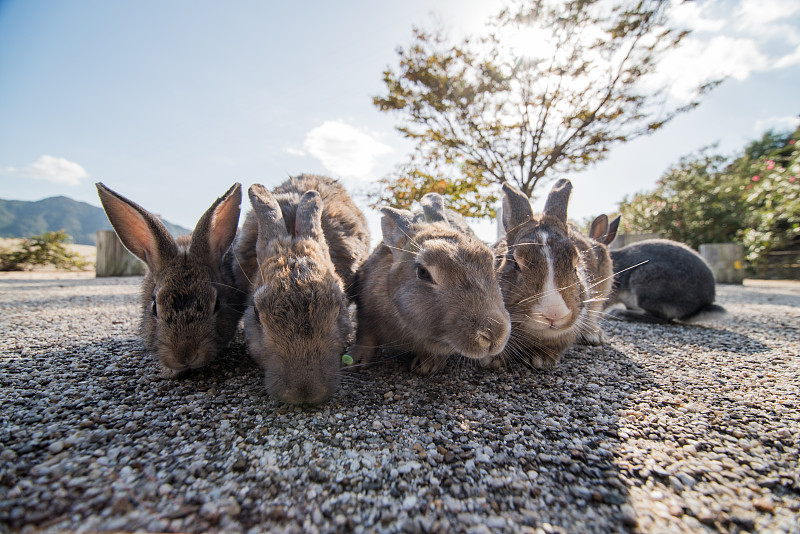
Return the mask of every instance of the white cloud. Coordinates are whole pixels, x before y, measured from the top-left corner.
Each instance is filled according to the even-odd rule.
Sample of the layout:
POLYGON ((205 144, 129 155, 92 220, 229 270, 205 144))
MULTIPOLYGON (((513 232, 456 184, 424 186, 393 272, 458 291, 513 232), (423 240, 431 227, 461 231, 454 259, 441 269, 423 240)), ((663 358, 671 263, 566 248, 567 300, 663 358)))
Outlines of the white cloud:
POLYGON ((285 147, 285 152, 291 155, 297 156, 301 156, 302 157, 307 155, 306 152, 300 149, 293 147, 287 147, 286 149, 285 147))
POLYGON ((730 77, 740 81, 746 79, 754 72, 768 70, 770 66, 770 59, 759 51, 757 44, 751 39, 725 36, 717 36, 707 41, 686 37, 681 47, 670 54, 660 63, 656 74, 647 85, 653 87, 669 87, 669 95, 679 103, 689 102, 694 96, 694 91, 700 84, 716 79, 730 77))
POLYGON ((705 3, 701 4, 697 2, 682 2, 674 6, 671 15, 672 20, 681 28, 686 28, 696 32, 710 32, 715 33, 721 31, 725 26, 725 20, 713 17, 710 13, 710 3, 705 3))
POLYGON ((766 48, 773 48, 773 55, 780 54, 781 45, 795 45, 800 44, 800 31, 798 31, 797 20, 792 18, 800 14, 800 2, 787 2, 783 0, 742 0, 728 23, 733 28, 745 35, 752 36, 756 39, 766 48))
POLYGON ((81 180, 88 178, 88 174, 82 166, 64 158, 60 158, 47 155, 42 155, 37 161, 25 167, 20 168, 8 167, 4 169, 4 173, 17 175, 64 185, 75 186, 79 185, 81 180))
POLYGON ((304 143, 304 147, 307 152, 320 160, 325 168, 333 174, 344 177, 369 178, 372 171, 380 157, 392 151, 390 147, 376 140, 371 136, 348 124, 340 121, 326 121, 321 125, 314 128, 307 134, 304 143))
POLYGON ((738 81, 745 80, 755 73, 800 65, 800 50, 797 45, 800 40, 800 34, 797 30, 796 17, 800 12, 800 3, 781 0, 710 0, 706 2, 686 2, 674 3, 670 16, 675 27, 689 29, 694 32, 682 41, 681 46, 666 56, 659 66, 658 73, 647 86, 652 89, 668 86, 670 96, 678 103, 688 102, 693 96, 694 88, 704 82, 722 78, 731 78, 738 81))
POLYGON ((782 21, 800 12, 800 3, 783 0, 742 0, 734 15, 738 27, 743 30, 755 31, 759 31, 767 30, 776 21, 782 21))
POLYGON ((783 117, 773 117, 757 120, 754 127, 754 132, 761 133, 769 129, 775 129, 780 131, 797 128, 800 123, 800 116, 785 116, 783 117))
POLYGON ((800 65, 800 46, 792 52, 776 60, 773 65, 774 68, 778 69, 787 67, 800 65))

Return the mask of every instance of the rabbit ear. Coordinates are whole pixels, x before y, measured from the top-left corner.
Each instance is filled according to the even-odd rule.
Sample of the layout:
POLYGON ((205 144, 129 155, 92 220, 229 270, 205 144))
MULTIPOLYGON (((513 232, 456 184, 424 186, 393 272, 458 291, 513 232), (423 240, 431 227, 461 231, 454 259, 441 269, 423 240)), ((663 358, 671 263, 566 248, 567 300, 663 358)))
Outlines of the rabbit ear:
POLYGON ((411 235, 411 225, 413 221, 413 214, 406 210, 402 210, 389 207, 384 207, 380 210, 383 215, 381 222, 384 243, 391 248, 394 253, 396 249, 403 249, 404 245, 411 235))
POLYGON ((199 220, 192 235, 190 250, 206 261, 210 265, 215 266, 220 265, 221 260, 235 238, 237 230, 241 203, 241 183, 235 183, 224 195, 218 198, 199 220))
POLYGON ((507 256, 509 250, 507 241, 502 240, 495 244, 493 249, 494 265, 495 271, 501 271, 505 265, 507 260, 506 256, 507 256))
POLYGON ((554 217, 566 225, 567 221, 567 208, 572 188, 571 182, 567 179, 562 178, 556 182, 548 196, 544 210, 544 215, 554 217))
POLYGON ((309 190, 303 194, 297 207, 295 218, 295 237, 300 238, 311 238, 321 243, 325 240, 321 222, 322 210, 322 199, 318 192, 314 190, 309 190))
POLYGON ((101 183, 96 183, 99 197, 107 216, 123 245, 133 254, 145 263, 152 272, 158 272, 171 259, 177 254, 177 246, 174 239, 161 221, 145 209, 106 187, 101 183))
POLYGON ((618 215, 609 224, 607 232, 605 238, 602 242, 607 245, 610 245, 614 240, 617 234, 618 229, 621 217, 622 216, 618 215))
POLYGON ((533 214, 531 206, 527 196, 506 181, 502 186, 502 190, 504 194, 502 212, 503 224, 504 228, 507 232, 532 218, 533 214))
POLYGON ((266 242, 278 237, 289 237, 284 221, 282 212, 279 204, 272 194, 262 184, 255 184, 250 187, 248 191, 251 204, 256 215, 259 231, 259 242, 265 241, 266 242))
POLYGON ((445 215, 445 210, 443 197, 437 193, 427 193, 420 201, 426 221, 430 223, 439 222, 448 222, 445 215))
POLYGON ((619 215, 609 223, 607 216, 603 214, 597 217, 592 223, 590 231, 590 237, 595 240, 603 244, 608 245, 613 241, 616 235, 620 220, 620 216, 619 215))
POLYGON ((594 240, 599 242, 603 242, 604 238, 607 233, 608 229, 608 218, 606 214, 601 214, 595 218, 591 225, 589 233, 589 237, 594 240))

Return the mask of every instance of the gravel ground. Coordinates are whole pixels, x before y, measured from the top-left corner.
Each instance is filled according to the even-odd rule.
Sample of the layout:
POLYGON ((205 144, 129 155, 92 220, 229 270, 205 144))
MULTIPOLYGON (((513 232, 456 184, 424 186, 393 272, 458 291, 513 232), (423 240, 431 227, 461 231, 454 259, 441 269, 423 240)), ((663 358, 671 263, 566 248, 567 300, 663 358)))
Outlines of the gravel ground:
POLYGON ((136 339, 138 278, 104 279, 42 273, 32 279, 0 277, 0 531, 324 532, 351 531, 416 532, 639 532, 719 531, 800 532, 800 476, 797 469, 800 434, 800 282, 750 282, 743 286, 719 286, 718 299, 733 315, 725 322, 709 327, 604 323, 611 342, 603 347, 576 347, 567 353, 555 371, 485 371, 456 361, 443 375, 425 379, 411 375, 404 363, 389 361, 349 373, 334 399, 317 408, 286 407, 270 399, 263 390, 259 371, 248 359, 240 339, 230 348, 229 359, 176 380, 163 379, 136 339))

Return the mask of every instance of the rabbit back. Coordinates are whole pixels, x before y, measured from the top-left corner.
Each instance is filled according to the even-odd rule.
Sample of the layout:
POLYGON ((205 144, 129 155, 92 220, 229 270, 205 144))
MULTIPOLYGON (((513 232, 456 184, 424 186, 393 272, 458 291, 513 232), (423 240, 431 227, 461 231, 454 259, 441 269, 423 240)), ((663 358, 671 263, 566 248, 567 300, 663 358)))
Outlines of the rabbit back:
MULTIPOLYGON (((295 221, 297 207, 303 194, 312 190, 317 191, 322 201, 322 213, 321 218, 322 228, 331 259, 348 295, 350 295, 357 267, 369 256, 370 238, 366 218, 340 183, 332 178, 316 175, 304 174, 296 177, 291 177, 273 190, 273 195, 280 207, 287 231, 291 236, 295 230, 295 221)), ((246 285, 251 282, 257 270, 256 245, 258 238, 258 223, 252 210, 247 215, 235 247, 236 277, 240 284, 246 285)))
POLYGON ((679 242, 663 239, 654 239, 637 242, 611 251, 615 280, 612 295, 608 302, 609 306, 619 303, 623 303, 629 312, 612 311, 618 318, 654 322, 665 322, 674 320, 688 322, 725 314, 724 308, 715 304, 715 281, 711 269, 699 254, 689 247, 679 242))

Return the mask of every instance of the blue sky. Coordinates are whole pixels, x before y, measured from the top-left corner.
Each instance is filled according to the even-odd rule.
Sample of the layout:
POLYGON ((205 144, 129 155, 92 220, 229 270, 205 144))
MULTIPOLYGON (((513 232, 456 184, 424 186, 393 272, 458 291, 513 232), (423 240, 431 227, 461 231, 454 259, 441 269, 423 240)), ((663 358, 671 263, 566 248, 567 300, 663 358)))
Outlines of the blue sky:
MULTIPOLYGON (((0 0, 0 198, 32 200, 61 194, 99 206, 93 182, 100 181, 169 220, 191 228, 209 204, 235 181, 275 186, 288 176, 306 171, 339 177, 357 197, 404 159, 411 147, 394 129, 398 117, 379 113, 370 100, 382 91, 382 71, 397 64, 395 49, 410 42, 412 24, 430 26, 435 16, 456 36, 474 32, 504 3, 498 0, 459 0, 384 2, 214 2, 200 1, 138 2, 0 0)), ((613 149, 608 159, 585 172, 571 176, 575 184, 570 214, 574 219, 615 210, 623 196, 651 188, 660 175, 683 155, 717 142, 721 152, 733 152, 768 128, 789 129, 800 123, 800 0, 727 0, 685 2, 676 13, 677 22, 694 30, 683 49, 665 65, 663 81, 678 102, 695 81, 716 76, 729 77, 692 112, 679 117, 656 134, 613 149)), ((483 223, 481 234, 490 240, 492 224, 483 223)), ((377 214, 368 214, 376 233, 377 214)))

